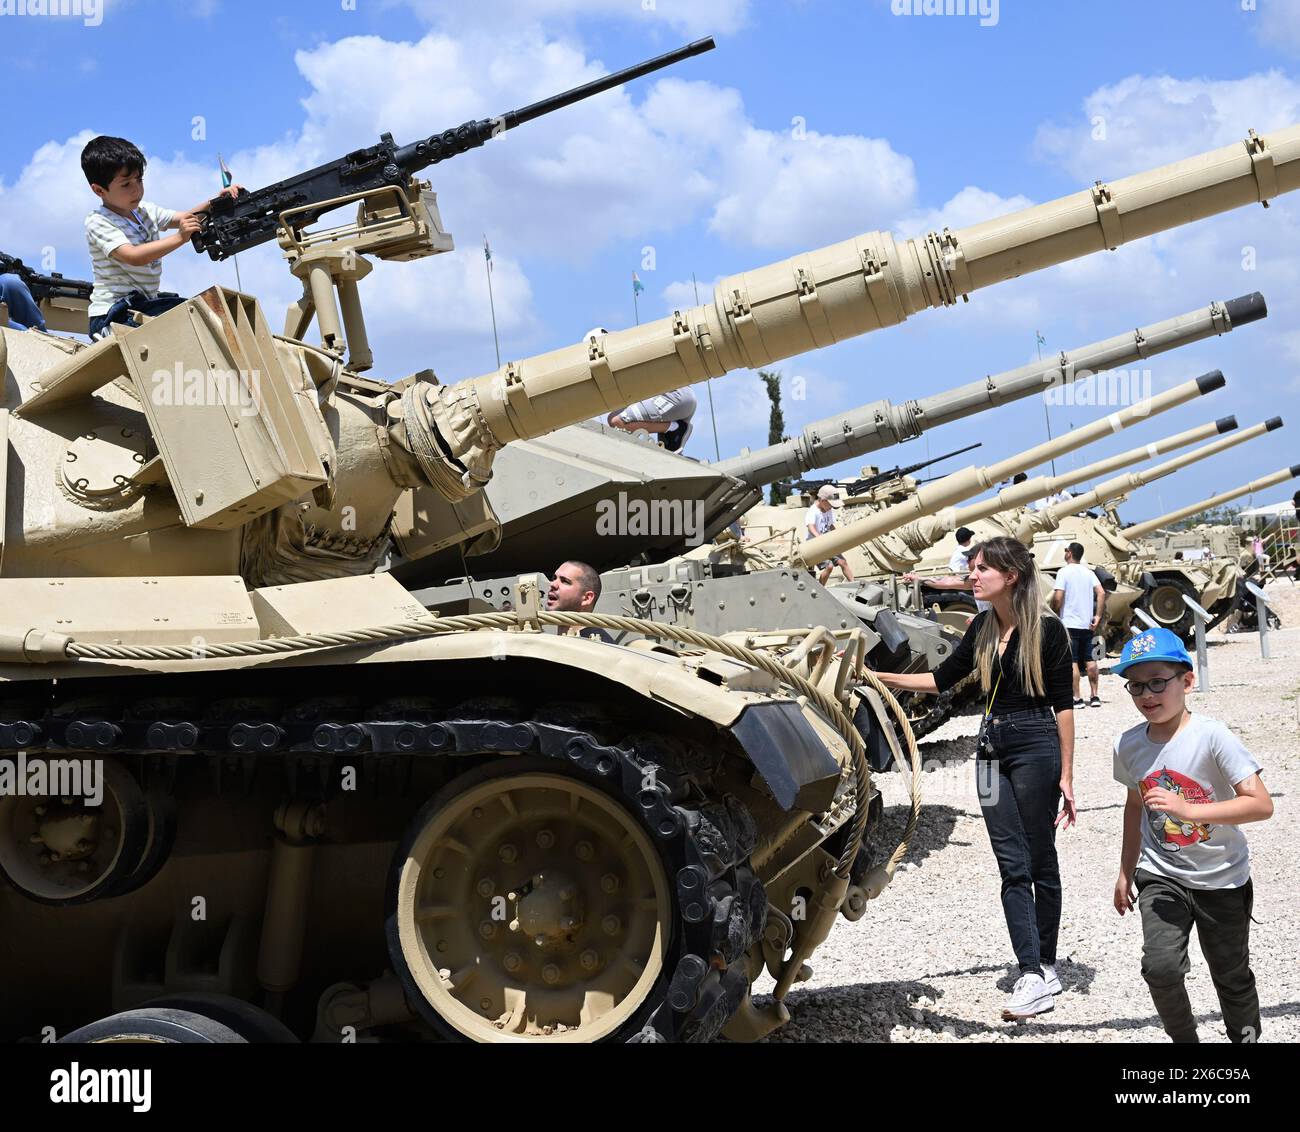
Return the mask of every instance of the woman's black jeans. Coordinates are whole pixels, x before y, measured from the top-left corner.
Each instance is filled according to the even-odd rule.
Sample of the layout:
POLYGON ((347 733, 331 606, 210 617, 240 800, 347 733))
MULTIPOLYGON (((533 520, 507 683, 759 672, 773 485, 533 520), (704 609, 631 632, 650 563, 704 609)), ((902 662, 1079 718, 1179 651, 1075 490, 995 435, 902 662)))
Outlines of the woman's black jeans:
POLYGON ((976 759, 977 793, 1002 878, 1001 898, 1010 937, 1021 972, 1040 972, 1042 963, 1055 964, 1061 909, 1061 886, 1054 836, 1059 803, 1062 762, 1056 719, 1050 707, 993 716, 986 731, 993 757, 976 759))

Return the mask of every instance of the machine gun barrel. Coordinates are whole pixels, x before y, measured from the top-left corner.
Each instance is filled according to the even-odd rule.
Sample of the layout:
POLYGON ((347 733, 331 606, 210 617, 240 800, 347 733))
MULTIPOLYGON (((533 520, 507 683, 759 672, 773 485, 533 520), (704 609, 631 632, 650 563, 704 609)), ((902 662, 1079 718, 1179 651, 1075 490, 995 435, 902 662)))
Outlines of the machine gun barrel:
POLYGON ((1153 532, 1159 528, 1221 505, 1247 494, 1265 489, 1292 478, 1300 477, 1300 464, 1296 464, 1241 486, 1139 524, 1121 529, 1120 533, 1131 542, 1153 532))
POLYGON ((793 486, 801 492, 815 492, 824 485, 840 483, 845 493, 851 496, 863 493, 891 480, 909 476, 916 472, 973 450, 982 446, 982 441, 940 456, 906 466, 900 466, 851 481, 831 479, 804 479, 796 481, 793 486))
POLYGON ((717 469, 756 488, 908 440, 934 427, 1052 389, 1062 390, 1072 383, 1230 330, 1268 316, 1264 297, 1258 292, 1219 302, 1097 342, 938 393, 896 405, 883 399, 807 425, 798 437, 714 464, 717 469))
POLYGON ((796 561, 810 568, 869 540, 939 511, 973 495, 1024 468, 1035 466, 1146 419, 1153 413, 1163 412, 1223 386, 1225 380, 1220 372, 1213 371, 1062 435, 1051 441, 987 466, 967 468, 921 487, 905 502, 886 507, 862 519, 803 542, 795 551, 796 561))
POLYGON ((215 197, 200 229, 192 238, 192 247, 218 261, 273 239, 278 231, 280 216, 288 209, 295 209, 295 223, 309 224, 334 207, 338 198, 390 186, 405 186, 414 173, 478 147, 507 130, 714 48, 714 40, 708 36, 676 50, 502 115, 467 122, 405 146, 396 146, 390 134, 382 134, 379 143, 265 187, 242 193, 237 198, 215 197))
POLYGON ((26 266, 21 259, 0 252, 0 274, 15 274, 26 284, 36 302, 49 298, 70 298, 89 300, 93 289, 92 282, 66 278, 60 273, 42 274, 26 266))

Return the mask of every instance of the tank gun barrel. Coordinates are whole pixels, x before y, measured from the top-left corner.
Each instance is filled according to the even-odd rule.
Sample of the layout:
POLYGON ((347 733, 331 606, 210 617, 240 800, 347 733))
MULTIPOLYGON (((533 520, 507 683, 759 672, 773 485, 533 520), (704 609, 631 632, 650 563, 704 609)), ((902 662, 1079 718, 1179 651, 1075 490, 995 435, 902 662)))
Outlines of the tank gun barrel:
MULTIPOLYGON (((1127 451, 1055 477, 1035 477, 1004 489, 992 497, 955 510, 949 517, 953 529, 1020 507, 1058 491, 1183 447, 1237 428, 1236 418, 1229 416, 1127 451)), ((1191 457, 1202 458, 1213 453, 1198 449, 1203 455, 1193 454, 1180 458, 1185 462, 1191 462, 1191 457)), ((1072 501, 1061 506, 1078 510, 1072 501)), ((1169 473, 1176 469, 1169 466, 1169 473)))
POLYGON ((951 305, 969 292, 1300 187, 1300 125, 1241 142, 967 228, 903 240, 875 231, 722 280, 711 301, 617 333, 591 334, 585 341, 502 366, 499 370, 426 394, 439 403, 421 410, 440 435, 430 445, 465 492, 485 484, 494 450, 515 440, 537 437, 593 415, 742 368, 753 369, 901 322, 922 309, 951 305))
POLYGON ((987 466, 967 468, 922 486, 906 501, 884 508, 855 522, 803 542, 796 552, 796 558, 807 566, 832 558, 855 546, 916 520, 936 513, 976 494, 1022 469, 1039 464, 1146 419, 1151 415, 1178 406, 1223 386, 1224 378, 1220 371, 1213 371, 1064 434, 1051 441, 987 466))
MULTIPOLYGON (((1166 477, 1191 464, 1196 463, 1282 427, 1283 423, 1279 416, 1266 421, 1147 469, 1126 474, 1099 484, 1091 491, 1049 508, 1046 517, 1049 523, 1054 526, 1070 515, 1102 506, 1136 489, 1166 477)), ((1235 417, 1230 417, 1219 423, 1232 422, 1223 432, 1236 427, 1235 417)), ((1095 478, 1087 475, 1085 479, 1095 478)))
POLYGON ((965 417, 1199 341, 1268 316, 1264 297, 1257 292, 1219 302, 1124 333, 931 395, 896 405, 885 398, 809 424, 795 438, 714 464, 719 470, 756 488, 909 440, 932 428, 965 417))
POLYGON ((1209 510, 1247 494, 1266 489, 1292 478, 1300 477, 1300 464, 1296 464, 1236 488, 1205 499, 1196 503, 1139 524, 1121 529, 1121 533, 1130 541, 1139 539, 1166 525, 1177 522, 1203 511, 1209 510))

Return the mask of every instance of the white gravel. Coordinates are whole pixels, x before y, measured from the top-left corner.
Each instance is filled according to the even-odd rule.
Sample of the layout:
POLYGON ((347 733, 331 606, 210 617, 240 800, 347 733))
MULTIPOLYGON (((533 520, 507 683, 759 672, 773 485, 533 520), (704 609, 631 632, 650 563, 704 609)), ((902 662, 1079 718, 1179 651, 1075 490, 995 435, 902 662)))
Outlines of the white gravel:
MULTIPOLYGON (((1102 708, 1078 711, 1075 774, 1079 824, 1057 835, 1064 894, 1058 970, 1065 988, 1054 1011, 1024 1024, 1003 1023, 999 1015, 1015 977, 1013 956, 1001 910, 997 869, 975 798, 972 759, 977 716, 954 718, 921 743, 921 757, 934 765, 924 774, 924 816, 907 858, 891 886, 855 925, 841 920, 812 959, 813 977, 788 995, 792 1021, 768 1041, 1166 1041, 1140 973, 1141 927, 1136 915, 1118 916, 1110 902, 1118 867, 1124 792, 1111 776, 1111 741, 1139 719, 1117 677, 1102 678, 1102 708)), ((1250 952, 1261 1000, 1264 1042, 1300 1041, 1300 902, 1297 898, 1297 851, 1300 823, 1292 803, 1300 782, 1300 588, 1283 579, 1267 587, 1285 627, 1270 634, 1272 661, 1262 661, 1257 634, 1211 634, 1209 645, 1210 692, 1192 696, 1192 707, 1229 724, 1256 756, 1277 806, 1272 820, 1247 827, 1256 896, 1250 952)), ((1214 989, 1194 937, 1188 987, 1203 1042, 1226 1042, 1214 989)), ((886 804, 887 843, 892 847, 905 819, 907 795, 900 775, 877 776, 886 804)))

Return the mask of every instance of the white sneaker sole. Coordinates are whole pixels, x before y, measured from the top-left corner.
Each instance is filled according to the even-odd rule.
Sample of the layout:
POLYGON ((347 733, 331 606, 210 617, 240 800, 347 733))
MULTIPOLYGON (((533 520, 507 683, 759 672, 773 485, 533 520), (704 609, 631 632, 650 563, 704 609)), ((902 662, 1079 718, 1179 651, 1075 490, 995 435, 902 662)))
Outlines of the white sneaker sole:
POLYGON ((1054 1007, 1054 1002, 1050 994, 1036 1001, 1020 1012, 1014 1012, 1009 1008, 1003 1009, 1002 1016, 1003 1021, 1022 1021, 1040 1014, 1052 1011, 1054 1007))

